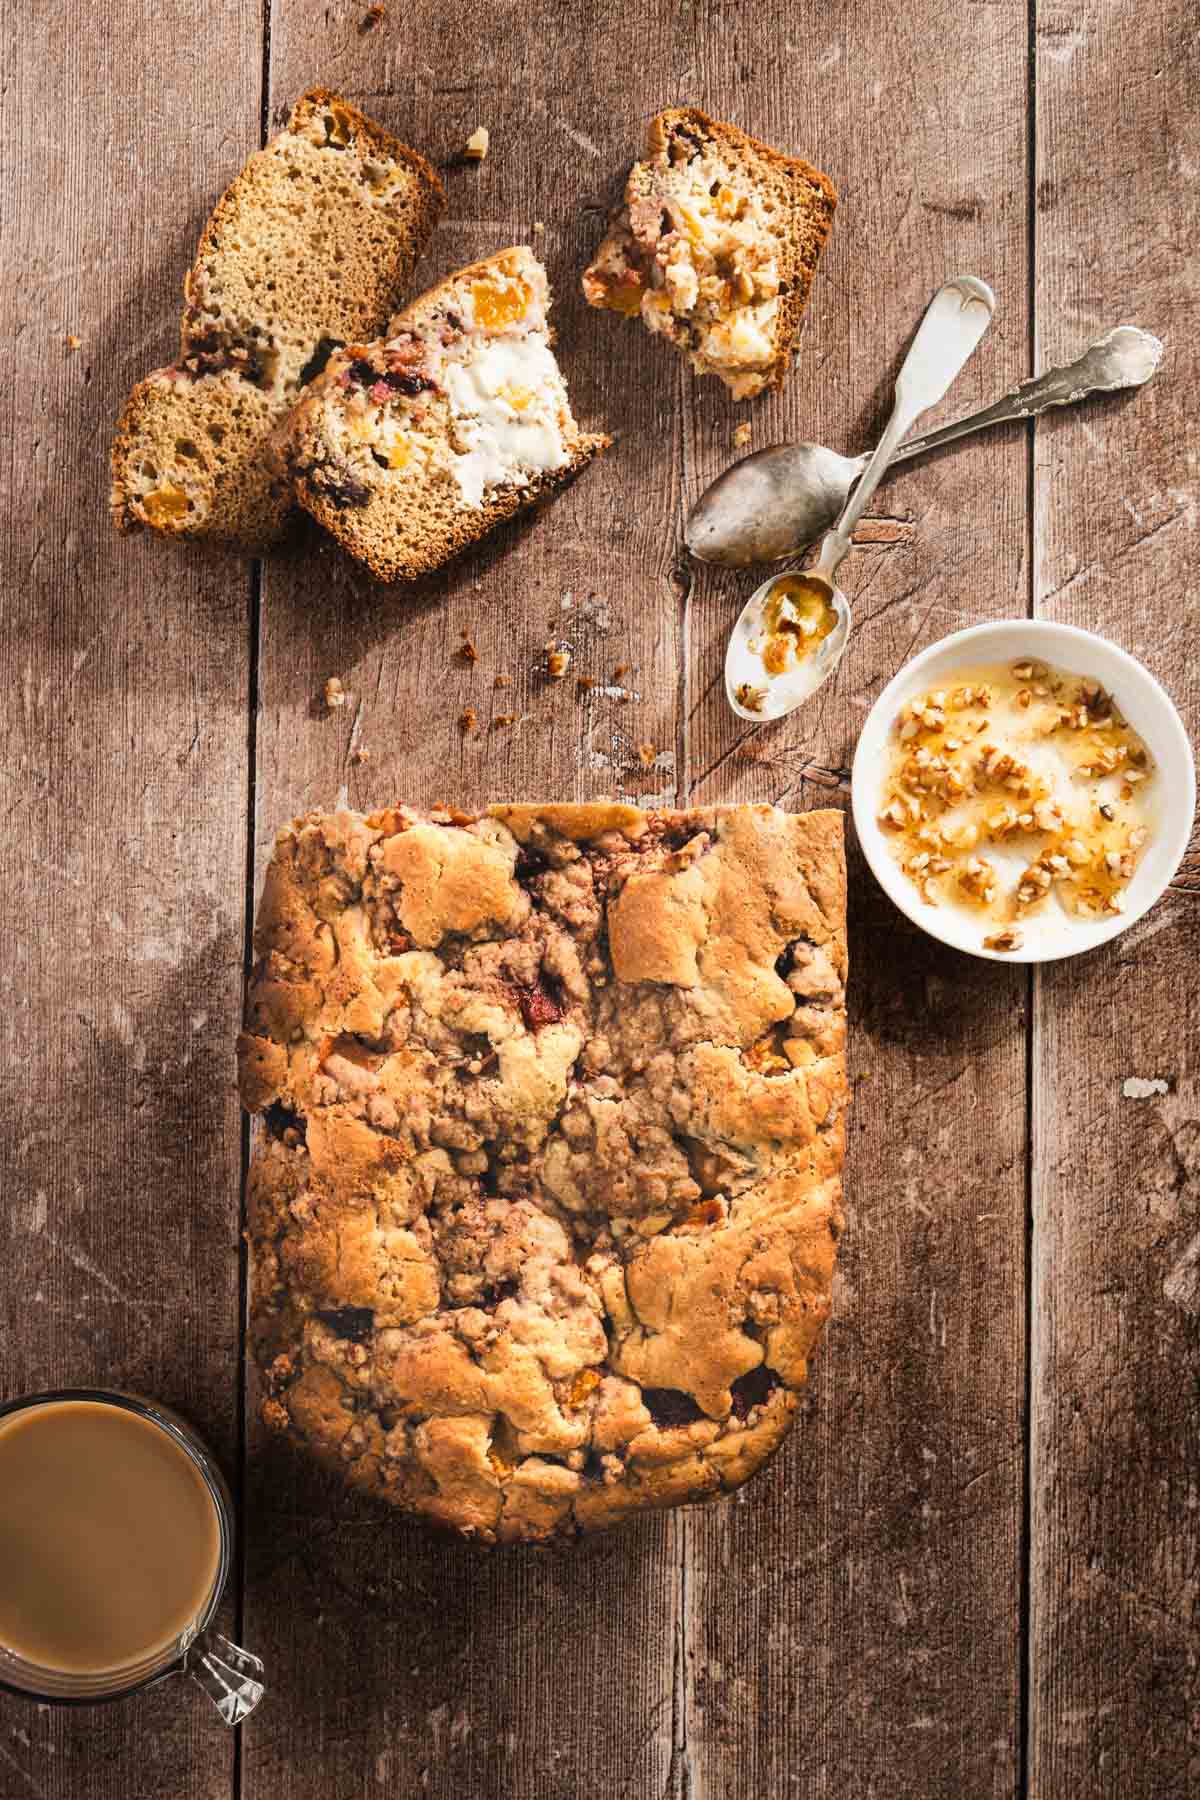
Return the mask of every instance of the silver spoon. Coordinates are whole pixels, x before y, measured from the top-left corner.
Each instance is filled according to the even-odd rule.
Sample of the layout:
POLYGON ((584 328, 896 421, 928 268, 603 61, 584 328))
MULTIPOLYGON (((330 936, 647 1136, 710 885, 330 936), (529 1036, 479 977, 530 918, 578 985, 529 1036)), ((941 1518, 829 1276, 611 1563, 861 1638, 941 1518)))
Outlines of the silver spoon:
POLYGON ((815 564, 810 569, 774 575, 759 587, 744 608, 730 637, 725 666, 726 691, 730 706, 741 717, 753 720, 776 719, 794 710, 833 673, 845 648, 851 625, 850 606, 832 579, 851 546, 853 528, 870 500, 903 435, 920 415, 942 398, 990 325, 996 301, 990 288, 977 278, 962 276, 947 283, 934 295, 897 376, 892 416, 866 468, 832 528, 822 540, 815 564), (771 651, 782 651, 779 667, 772 673, 771 651))
MULTIPOLYGON (((814 541, 833 523, 853 483, 867 465, 868 457, 847 458, 821 446, 808 443, 768 447, 733 464, 703 494, 690 513, 684 532, 687 549, 699 560, 736 568, 778 560, 814 541)), ((1092 394, 1143 385, 1154 374, 1164 350, 1161 341, 1141 329, 1123 324, 1100 338, 1074 362, 1024 383, 996 403, 903 444, 891 460, 899 462, 987 426, 1030 417, 1056 406, 1073 404, 1092 394)))

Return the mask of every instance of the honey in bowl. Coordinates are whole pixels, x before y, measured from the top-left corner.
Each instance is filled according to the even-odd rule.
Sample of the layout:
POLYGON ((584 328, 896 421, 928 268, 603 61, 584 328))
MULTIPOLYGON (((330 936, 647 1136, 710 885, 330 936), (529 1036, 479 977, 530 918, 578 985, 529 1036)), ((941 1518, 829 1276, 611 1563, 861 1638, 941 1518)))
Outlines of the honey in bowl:
POLYGON ((1119 913, 1154 823, 1153 765, 1145 746, 1100 685, 1030 659, 1005 666, 961 670, 903 707, 894 724, 891 755, 879 816, 899 864, 926 903, 967 909, 981 922, 983 946, 1004 953, 1022 949, 1026 930, 1052 905, 1080 921, 1119 913))
POLYGON ((211 1491, 195 1462, 169 1432, 142 1415, 114 1403, 69 1399, 47 1401, 0 1418, 0 1650, 38 1668, 69 1675, 101 1675, 138 1665, 175 1644, 204 1613, 220 1574, 220 1521, 211 1491))

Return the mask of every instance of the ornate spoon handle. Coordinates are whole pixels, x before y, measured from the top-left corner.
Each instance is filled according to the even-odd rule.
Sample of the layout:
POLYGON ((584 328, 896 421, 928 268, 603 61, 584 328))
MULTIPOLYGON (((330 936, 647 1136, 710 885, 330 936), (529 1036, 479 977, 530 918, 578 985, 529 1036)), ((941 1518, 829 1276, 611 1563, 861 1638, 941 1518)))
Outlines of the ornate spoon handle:
POLYGON ((1072 404, 1093 393, 1140 386, 1154 374, 1163 353, 1163 343, 1151 334, 1127 324, 1107 332, 1073 362, 1027 381, 990 406, 903 444, 894 454, 893 461, 903 461, 973 431, 1009 421, 1031 417, 1053 407, 1072 404))

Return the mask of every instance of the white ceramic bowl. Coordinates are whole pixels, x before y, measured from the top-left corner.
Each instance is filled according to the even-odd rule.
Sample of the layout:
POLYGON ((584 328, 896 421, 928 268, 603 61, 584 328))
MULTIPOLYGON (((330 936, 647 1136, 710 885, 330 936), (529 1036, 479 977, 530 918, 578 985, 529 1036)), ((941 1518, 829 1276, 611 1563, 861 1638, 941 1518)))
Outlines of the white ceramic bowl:
POLYGON ((1179 866, 1191 834, 1197 799, 1193 751, 1179 714, 1163 688, 1143 665, 1108 640, 1074 627, 1041 620, 1017 619, 982 624, 953 633, 922 652, 896 674, 871 708, 859 738, 852 769, 852 810, 859 841, 876 879, 900 910, 931 936, 969 954, 991 960, 1026 963, 1054 960, 1092 949, 1134 924, 1162 895, 1179 866), (1069 673, 1099 681, 1145 744, 1156 767, 1156 821, 1126 895, 1124 912, 1096 920, 1083 920, 1049 907, 1042 909, 1036 933, 1027 932, 1023 950, 1007 954, 983 948, 980 924, 955 908, 930 906, 895 861, 889 837, 877 821, 891 754, 891 735, 900 707, 929 688, 947 684, 963 668, 1009 663, 1031 656, 1069 673))

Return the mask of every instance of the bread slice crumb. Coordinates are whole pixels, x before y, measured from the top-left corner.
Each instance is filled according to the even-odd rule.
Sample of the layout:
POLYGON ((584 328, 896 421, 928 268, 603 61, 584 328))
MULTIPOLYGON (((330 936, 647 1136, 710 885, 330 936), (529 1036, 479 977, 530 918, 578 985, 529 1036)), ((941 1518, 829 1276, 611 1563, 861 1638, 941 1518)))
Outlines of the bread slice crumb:
POLYGON ((583 277, 583 293, 592 306, 640 318, 649 330, 676 345, 699 374, 716 374, 738 399, 751 397, 784 381, 818 262, 830 231, 837 195, 827 177, 802 159, 787 156, 695 108, 669 108, 650 121, 646 157, 632 166, 622 208, 583 277))
POLYGON ((280 538, 293 503, 288 483, 271 457, 272 436, 304 388, 341 344, 372 336, 385 324, 446 203, 441 181, 428 163, 337 94, 313 88, 297 102, 283 131, 248 161, 211 212, 184 285, 186 302, 177 361, 146 376, 129 394, 113 443, 110 511, 121 532, 149 527, 167 536, 211 539, 257 553, 280 538))
POLYGON ((335 676, 330 676, 324 684, 324 700, 327 707, 331 710, 335 710, 344 706, 347 698, 342 682, 335 676))
POLYGON ((370 344, 352 343, 332 356, 322 376, 310 385, 277 441, 298 500, 348 552, 384 581, 409 580, 439 567, 501 523, 574 477, 609 440, 580 430, 571 412, 566 385, 550 346, 550 294, 545 269, 527 246, 514 246, 445 279, 390 320, 387 336, 370 344))
POLYGON ((464 154, 467 159, 475 161, 482 161, 488 156, 490 145, 490 135, 488 129, 483 126, 478 126, 468 138, 464 148, 464 154))

